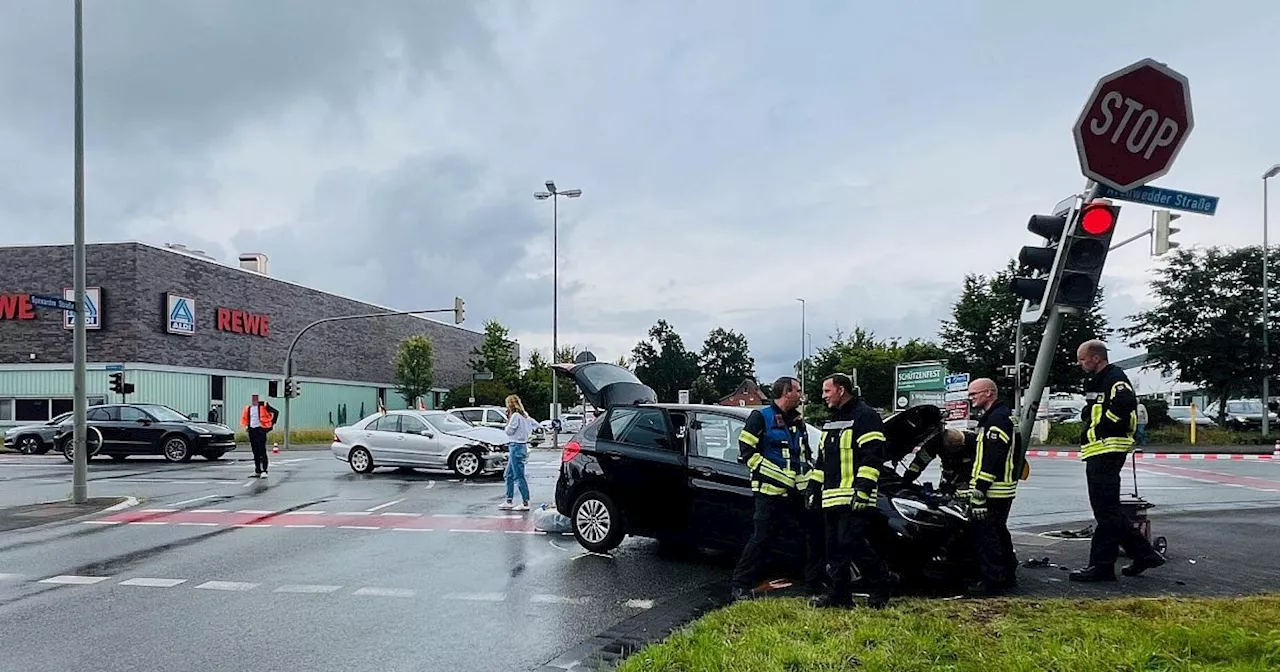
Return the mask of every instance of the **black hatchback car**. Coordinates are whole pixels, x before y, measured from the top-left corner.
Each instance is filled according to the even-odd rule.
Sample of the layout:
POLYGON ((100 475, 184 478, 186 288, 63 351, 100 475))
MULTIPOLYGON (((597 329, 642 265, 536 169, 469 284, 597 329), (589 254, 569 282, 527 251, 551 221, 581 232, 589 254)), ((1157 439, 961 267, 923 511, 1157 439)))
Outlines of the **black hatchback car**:
MULTIPOLYGON (((590 404, 607 411, 565 444, 556 491, 556 509, 569 519, 578 542, 589 551, 604 553, 618 546, 628 534, 693 546, 730 551, 742 548, 750 536, 753 507, 749 468, 738 460, 738 437, 752 409, 736 407, 655 403, 656 394, 625 368, 606 362, 555 365, 558 373, 572 377, 590 404)), ((886 424, 885 430, 897 448, 891 459, 900 460, 936 429, 916 424, 910 413, 886 424)), ((782 541, 784 556, 800 553, 799 537, 782 541)), ((817 450, 819 429, 809 425, 810 444, 817 450)))
MULTIPOLYGON (((171 408, 156 404, 107 404, 88 407, 86 416, 88 431, 87 439, 89 456, 107 455, 119 461, 131 455, 162 455, 169 462, 186 462, 198 454, 209 460, 216 460, 236 448, 235 433, 226 426, 194 420, 171 408)), ((73 423, 65 420, 59 427, 54 439, 55 444, 69 462, 74 460, 73 423)))

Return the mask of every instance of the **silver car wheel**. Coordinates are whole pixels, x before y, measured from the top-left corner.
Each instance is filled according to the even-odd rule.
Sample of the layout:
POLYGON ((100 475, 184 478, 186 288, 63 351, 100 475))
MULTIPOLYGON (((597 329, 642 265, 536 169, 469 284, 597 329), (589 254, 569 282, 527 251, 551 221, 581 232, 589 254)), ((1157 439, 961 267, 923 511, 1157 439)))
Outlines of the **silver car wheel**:
POLYGON ((19 451, 23 454, 34 454, 40 450, 41 442, 35 437, 31 436, 23 437, 19 445, 19 451))
POLYGON ((455 468, 459 475, 466 477, 474 476, 480 469, 480 460, 474 452, 468 451, 460 454, 455 458, 455 468))
POLYGON ((166 442, 164 450, 166 458, 175 462, 180 461, 186 458, 189 451, 187 443, 183 438, 175 437, 170 439, 166 442))
POLYGON ((580 505, 576 518, 579 533, 584 539, 593 544, 601 543, 608 535, 611 529, 612 521, 607 508, 603 502, 597 499, 589 499, 580 505))
POLYGON ((369 464, 370 456, 368 452, 362 449, 353 450, 350 456, 350 464, 354 471, 365 473, 369 468, 369 464))

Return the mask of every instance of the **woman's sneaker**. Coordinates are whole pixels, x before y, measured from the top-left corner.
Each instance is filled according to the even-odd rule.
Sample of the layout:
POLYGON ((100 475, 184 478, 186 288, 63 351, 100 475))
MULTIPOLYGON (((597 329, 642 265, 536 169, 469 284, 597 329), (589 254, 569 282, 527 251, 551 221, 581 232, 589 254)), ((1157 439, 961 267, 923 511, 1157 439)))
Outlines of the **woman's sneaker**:
POLYGON ((524 503, 520 505, 513 507, 513 510, 518 511, 529 511, 530 507, 528 503, 524 503))
POLYGON ((498 510, 513 510, 515 507, 512 502, 508 501, 498 506, 498 510))

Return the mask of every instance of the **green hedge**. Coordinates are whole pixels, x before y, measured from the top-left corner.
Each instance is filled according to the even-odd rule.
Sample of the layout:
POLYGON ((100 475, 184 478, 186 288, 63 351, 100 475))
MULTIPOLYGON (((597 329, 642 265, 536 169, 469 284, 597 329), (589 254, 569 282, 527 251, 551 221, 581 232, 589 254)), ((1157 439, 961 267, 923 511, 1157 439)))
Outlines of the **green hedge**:
MULTIPOLYGON (((291 444, 331 444, 333 440, 333 429, 295 429, 290 432, 291 444)), ((275 430, 268 433, 268 445, 274 442, 284 443, 284 436, 282 431, 275 430)), ((236 439, 238 443, 248 444, 248 437, 246 431, 237 432, 236 439)))
MULTIPOLYGON (((1200 428, 1196 432, 1196 445, 1269 445, 1275 443, 1276 437, 1264 438, 1260 432, 1240 432, 1217 428, 1200 428)), ((1187 445, 1191 443, 1189 426, 1177 425, 1171 425, 1147 431, 1148 445, 1187 445)), ((1081 425, 1077 423, 1071 424, 1056 424, 1051 426, 1048 441, 1041 445, 1066 446, 1079 446, 1081 425)))

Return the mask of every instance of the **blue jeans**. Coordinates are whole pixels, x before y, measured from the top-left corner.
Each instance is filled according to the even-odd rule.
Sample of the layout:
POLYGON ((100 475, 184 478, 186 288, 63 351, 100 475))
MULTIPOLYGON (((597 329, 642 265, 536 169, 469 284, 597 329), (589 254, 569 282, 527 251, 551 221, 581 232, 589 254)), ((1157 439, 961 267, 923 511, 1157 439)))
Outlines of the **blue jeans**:
POLYGON ((1145 446, 1147 442, 1146 423, 1139 423, 1136 428, 1135 437, 1135 441, 1138 446, 1145 446))
POLYGON ((507 465, 504 474, 506 487, 505 494, 505 500, 512 501, 517 484, 524 503, 529 503, 530 497, 528 486, 525 474, 525 466, 527 462, 529 453, 528 445, 524 443, 513 443, 508 444, 509 456, 507 465))

